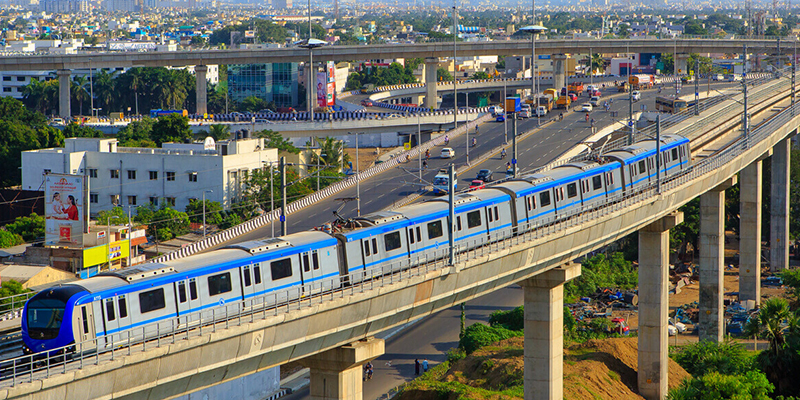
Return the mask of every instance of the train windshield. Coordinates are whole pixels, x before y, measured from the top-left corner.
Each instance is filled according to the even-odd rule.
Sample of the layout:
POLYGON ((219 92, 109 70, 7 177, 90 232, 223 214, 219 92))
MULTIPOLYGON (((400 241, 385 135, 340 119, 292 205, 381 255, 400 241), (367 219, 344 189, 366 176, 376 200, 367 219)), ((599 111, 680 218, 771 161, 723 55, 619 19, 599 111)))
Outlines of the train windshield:
POLYGON ((27 306, 27 322, 29 334, 31 338, 40 340, 56 338, 62 323, 65 311, 66 304, 59 299, 49 298, 41 298, 39 299, 32 299, 27 306))

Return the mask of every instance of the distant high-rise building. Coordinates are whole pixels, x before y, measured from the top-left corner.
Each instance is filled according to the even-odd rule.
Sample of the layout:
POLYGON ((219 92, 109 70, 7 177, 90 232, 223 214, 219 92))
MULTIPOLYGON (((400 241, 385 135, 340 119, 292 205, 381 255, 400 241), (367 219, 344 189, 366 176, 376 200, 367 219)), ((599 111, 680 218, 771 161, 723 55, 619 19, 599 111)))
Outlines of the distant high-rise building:
POLYGON ((298 63, 275 63, 273 64, 233 64, 228 66, 228 89, 230 99, 239 102, 250 96, 254 96, 269 102, 273 101, 277 107, 298 107, 298 63))
POLYGON ((89 5, 87 0, 41 0, 39 3, 40 10, 45 12, 54 13, 84 12, 89 12, 89 5))
POLYGON ((107 11, 111 11, 130 12, 140 11, 137 6, 139 1, 135 0, 104 0, 103 4, 103 8, 107 11))
POLYGON ((273 5, 278 9, 285 9, 292 8, 292 0, 273 0, 273 5))

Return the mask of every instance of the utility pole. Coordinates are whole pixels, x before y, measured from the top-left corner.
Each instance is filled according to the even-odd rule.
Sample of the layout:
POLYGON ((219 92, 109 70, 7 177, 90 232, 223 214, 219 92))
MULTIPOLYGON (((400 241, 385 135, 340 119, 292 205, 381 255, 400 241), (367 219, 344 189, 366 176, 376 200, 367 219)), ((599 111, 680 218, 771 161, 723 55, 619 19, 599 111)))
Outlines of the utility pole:
POLYGON ((629 130, 628 145, 634 144, 633 143, 635 132, 635 125, 633 119, 633 95, 632 97, 633 87, 631 81, 631 71, 633 62, 630 58, 629 45, 627 54, 629 61, 627 70, 628 80, 629 104, 629 130))
POLYGON ((281 157, 279 163, 279 168, 281 176, 281 182, 280 180, 281 190, 281 213, 280 217, 281 227, 281 236, 287 235, 286 210, 287 201, 286 196, 286 189, 287 185, 286 178, 286 166, 285 157, 281 157))
POLYGON ((457 102, 457 60, 456 55, 457 43, 457 15, 456 0, 454 0, 453 11, 453 68, 453 83, 454 105, 453 109, 454 119, 454 135, 455 133, 455 129, 457 129, 458 107, 457 102))
POLYGON ((742 54, 743 62, 742 82, 743 90, 743 104, 744 110, 742 124, 746 147, 749 147, 749 143, 746 142, 749 138, 749 125, 748 110, 747 87, 746 79, 747 71, 747 48, 746 43, 743 47, 743 56, 742 54))
POLYGON ((417 136, 417 146, 419 150, 418 153, 418 159, 419 179, 420 184, 422 181, 422 164, 421 141, 421 133, 420 114, 421 113, 417 112, 418 127, 417 136))
POLYGON ((661 146, 660 140, 661 124, 661 114, 659 113, 657 114, 656 129, 656 154, 657 154, 656 158, 657 178, 657 193, 661 193, 661 150, 660 152, 661 146))
POLYGON ((455 233, 455 208, 454 204, 455 188, 455 180, 456 178, 454 165, 452 163, 449 165, 448 172, 449 179, 448 186, 449 219, 448 223, 449 235, 449 265, 455 265, 455 241, 454 237, 455 233))
POLYGON ((792 111, 791 111, 793 118, 795 115, 795 110, 794 110, 796 91, 795 93, 796 63, 797 54, 796 49, 796 38, 793 42, 794 46, 793 51, 793 57, 791 61, 792 76, 791 79, 792 88, 791 93, 791 97, 792 111))
POLYGON ((514 178, 518 177, 517 176, 517 155, 518 157, 517 148, 517 113, 515 112, 511 114, 512 116, 512 136, 513 134, 512 143, 512 161, 511 159, 512 167, 512 173, 514 178))
POLYGON ((505 80, 504 79, 504 83, 503 102, 502 100, 504 119, 503 118, 504 126, 504 145, 508 145, 508 125, 507 120, 508 110, 505 110, 506 106, 507 90, 507 85, 505 80))
MULTIPOLYGON (((270 177, 270 211, 274 210, 274 194, 273 183, 274 179, 273 166, 272 161, 270 161, 269 171, 270 177)), ((274 229, 274 219, 271 223, 271 237, 275 238, 274 237, 275 230, 274 229)))
POLYGON ((695 100, 694 111, 695 115, 699 115, 699 63, 699 59, 695 59, 695 72, 694 70, 695 78, 695 100))

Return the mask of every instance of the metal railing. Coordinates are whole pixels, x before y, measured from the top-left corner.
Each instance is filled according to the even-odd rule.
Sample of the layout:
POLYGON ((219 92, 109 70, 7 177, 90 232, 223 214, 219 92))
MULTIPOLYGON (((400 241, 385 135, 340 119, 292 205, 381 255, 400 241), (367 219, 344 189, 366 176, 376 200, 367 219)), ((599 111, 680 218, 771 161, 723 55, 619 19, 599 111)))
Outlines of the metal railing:
MULTIPOLYGON (((305 288, 312 295, 306 295, 303 287, 295 287, 242 301, 238 300, 221 306, 133 329, 114 335, 102 336, 59 349, 34 361, 29 357, 18 357, 1 363, 3 381, 0 386, 12 386, 91 365, 96 365, 119 357, 199 336, 222 329, 271 317, 335 299, 364 293, 450 267, 448 260, 449 247, 445 245, 440 248, 409 259, 373 268, 355 271, 347 276, 328 279, 314 286, 305 288), (55 352, 67 352, 74 349, 74 353, 64 356, 55 352), (351 285, 340 285, 342 281, 359 282, 351 285)), ((658 195, 654 183, 639 191, 598 207, 579 207, 555 222, 519 226, 494 232, 489 240, 477 239, 457 245, 456 265, 495 254, 499 251, 558 234, 569 228, 587 223, 621 210, 637 207, 658 195)), ((682 173, 662 180, 662 192, 672 191, 704 175, 715 171, 742 154, 755 144, 763 140, 800 113, 800 102, 793 107, 788 107, 753 129, 748 136, 741 136, 725 149, 702 160, 682 173)))

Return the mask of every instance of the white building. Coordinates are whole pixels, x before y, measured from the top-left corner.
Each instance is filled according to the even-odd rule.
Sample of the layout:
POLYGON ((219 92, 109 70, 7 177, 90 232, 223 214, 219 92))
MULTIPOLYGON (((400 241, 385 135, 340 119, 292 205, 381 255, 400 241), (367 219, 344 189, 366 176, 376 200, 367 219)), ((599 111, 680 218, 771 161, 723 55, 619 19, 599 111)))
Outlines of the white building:
POLYGON ((164 202, 178 210, 184 210, 192 199, 200 199, 206 191, 206 199, 220 202, 226 210, 241 199, 249 171, 262 168, 264 163, 277 162, 278 150, 264 148, 264 140, 260 138, 221 141, 217 143, 164 143, 161 148, 137 148, 117 147, 117 139, 81 138, 67 138, 64 147, 35 150, 22 152, 22 187, 32 190, 42 190, 43 174, 52 173, 78 174, 87 176, 89 184, 89 202, 91 213, 111 209, 114 205, 134 207, 151 203, 158 205, 164 202))

